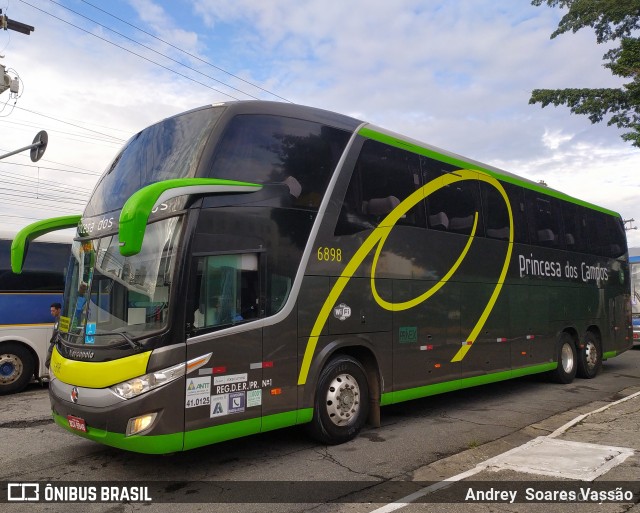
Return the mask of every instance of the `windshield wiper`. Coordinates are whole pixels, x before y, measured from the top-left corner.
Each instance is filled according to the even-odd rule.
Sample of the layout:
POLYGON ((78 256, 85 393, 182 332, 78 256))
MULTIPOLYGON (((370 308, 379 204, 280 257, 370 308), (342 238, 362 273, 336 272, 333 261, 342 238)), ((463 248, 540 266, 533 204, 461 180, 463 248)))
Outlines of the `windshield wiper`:
POLYGON ((131 338, 127 332, 125 331, 119 331, 119 329, 117 329, 112 332, 121 335, 132 348, 138 350, 144 347, 143 346, 140 342, 139 342, 131 338))

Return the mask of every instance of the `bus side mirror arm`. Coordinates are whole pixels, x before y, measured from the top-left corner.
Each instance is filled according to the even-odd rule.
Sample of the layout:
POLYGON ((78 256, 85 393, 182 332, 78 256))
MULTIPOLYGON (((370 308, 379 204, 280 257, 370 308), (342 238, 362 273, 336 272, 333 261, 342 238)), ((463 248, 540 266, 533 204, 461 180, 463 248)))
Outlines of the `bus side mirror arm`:
POLYGON ((76 228, 81 219, 81 215, 70 215, 38 221, 27 226, 20 230, 13 239, 11 247, 11 268, 13 273, 17 274, 21 274, 28 248, 29 242, 47 233, 64 229, 76 228))
POLYGON ((142 188, 129 197, 121 211, 119 221, 119 243, 121 256, 132 256, 140 253, 146 227, 151 213, 155 206, 178 196, 201 194, 245 193, 259 191, 263 186, 247 182, 210 178, 184 178, 182 179, 172 179, 154 183, 142 188))

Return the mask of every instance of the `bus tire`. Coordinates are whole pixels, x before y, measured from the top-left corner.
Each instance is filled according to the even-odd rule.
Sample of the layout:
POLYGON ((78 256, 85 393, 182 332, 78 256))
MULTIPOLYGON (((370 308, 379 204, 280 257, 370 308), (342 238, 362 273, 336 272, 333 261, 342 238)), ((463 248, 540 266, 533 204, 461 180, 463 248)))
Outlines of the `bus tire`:
POLYGON ((349 356, 340 355, 330 360, 321 372, 316 391, 313 419, 307 428, 311 436, 322 443, 333 445, 343 443, 355 438, 365 423, 368 415, 369 403, 369 389, 365 371, 360 362, 349 356))
POLYGON ((29 350, 22 345, 14 342, 11 342, 0 345, 0 395, 3 395, 17 392, 25 388, 33 376, 35 364, 34 359, 29 350))
POLYGON ((552 380, 558 383, 565 384, 571 383, 575 377, 577 372, 577 353, 575 343, 572 337, 568 333, 563 332, 558 340, 557 349, 557 368, 553 371, 551 371, 550 376, 552 380))
POLYGON ((582 378, 591 379, 595 377, 601 369, 602 363, 602 354, 599 341, 595 334, 591 332, 587 332, 584 339, 583 347, 578 351, 577 370, 578 377, 582 378))

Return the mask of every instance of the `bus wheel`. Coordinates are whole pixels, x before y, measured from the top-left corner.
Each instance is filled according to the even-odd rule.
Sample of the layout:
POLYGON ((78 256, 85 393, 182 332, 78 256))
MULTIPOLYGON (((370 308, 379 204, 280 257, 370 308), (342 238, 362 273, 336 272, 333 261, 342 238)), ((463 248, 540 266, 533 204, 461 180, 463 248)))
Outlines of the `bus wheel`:
POLYGON ((21 345, 16 343, 8 343, 0 346, 0 395, 17 392, 23 389, 29 382, 33 375, 35 362, 28 349, 21 345))
POLYGON ((601 369, 602 363, 602 358, 599 341, 595 335, 591 332, 587 332, 586 336, 585 336, 583 348, 579 350, 578 355, 577 375, 581 378, 585 378, 590 379, 595 377, 601 369))
POLYGON ((576 375, 577 369, 577 354, 574 341, 568 333, 562 333, 558 341, 557 350, 557 358, 558 366, 550 375, 552 380, 559 383, 566 384, 571 383, 576 375))
POLYGON ((314 415, 309 428, 310 434, 322 443, 331 444, 339 444, 353 439, 359 432, 367 419, 369 404, 369 394, 368 385, 364 369, 358 361, 348 356, 339 356, 329 361, 321 373, 317 388, 314 409, 314 415))

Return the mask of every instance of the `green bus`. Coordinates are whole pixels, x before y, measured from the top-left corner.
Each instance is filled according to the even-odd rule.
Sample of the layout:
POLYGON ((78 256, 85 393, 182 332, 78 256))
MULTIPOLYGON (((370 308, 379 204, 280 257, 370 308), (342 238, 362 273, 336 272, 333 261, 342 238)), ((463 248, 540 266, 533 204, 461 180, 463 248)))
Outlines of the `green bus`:
POLYGON ((640 345, 640 250, 637 248, 629 248, 629 259, 631 279, 631 305, 632 313, 633 335, 633 342, 635 346, 640 345))
POLYGON ((103 173, 82 215, 41 221, 26 228, 13 240, 12 266, 19 273, 28 241, 53 229, 78 226, 67 275, 58 339, 52 354, 50 396, 55 423, 80 436, 119 448, 146 453, 169 453, 303 423, 321 443, 336 444, 353 439, 365 424, 380 425, 380 406, 541 372, 562 383, 596 376, 604 360, 620 354, 632 345, 628 254, 623 223, 618 214, 492 167, 444 151, 347 116, 293 104, 247 100, 207 106, 163 120, 133 136, 103 173))

